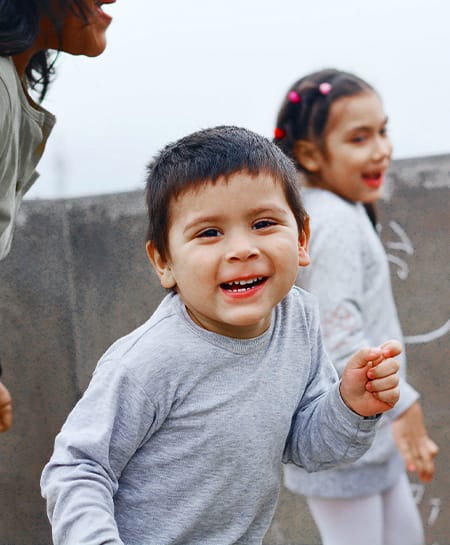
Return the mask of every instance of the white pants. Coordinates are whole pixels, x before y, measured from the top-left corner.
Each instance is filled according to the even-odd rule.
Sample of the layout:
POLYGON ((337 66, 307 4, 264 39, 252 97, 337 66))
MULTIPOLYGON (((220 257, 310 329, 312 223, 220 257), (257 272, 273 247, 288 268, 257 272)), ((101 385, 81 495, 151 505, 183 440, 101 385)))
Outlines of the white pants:
POLYGON ((306 498, 311 512, 321 535, 323 545, 424 545, 424 533, 419 511, 413 497, 410 484, 405 472, 393 487, 375 495, 345 499, 339 498, 332 499, 315 497, 306 498))

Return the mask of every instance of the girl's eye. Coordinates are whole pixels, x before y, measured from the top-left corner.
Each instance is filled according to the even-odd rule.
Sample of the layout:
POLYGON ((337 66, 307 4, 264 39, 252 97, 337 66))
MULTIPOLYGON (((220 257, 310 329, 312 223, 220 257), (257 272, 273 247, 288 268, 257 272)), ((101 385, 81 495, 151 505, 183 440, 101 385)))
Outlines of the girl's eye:
POLYGON ((361 135, 357 136, 355 136, 352 141, 355 143, 359 143, 364 142, 365 138, 365 136, 361 135))
POLYGON ((263 229, 272 226, 276 224, 276 222, 272 220, 263 219, 261 220, 256 221, 253 227, 255 229, 263 229))
POLYGON ((384 127, 384 128, 380 130, 380 135, 383 136, 387 136, 388 132, 388 131, 387 127, 384 127))
POLYGON ((203 238, 216 237, 220 236, 221 234, 219 230, 214 228, 209 228, 204 230, 197 235, 199 238, 203 238))

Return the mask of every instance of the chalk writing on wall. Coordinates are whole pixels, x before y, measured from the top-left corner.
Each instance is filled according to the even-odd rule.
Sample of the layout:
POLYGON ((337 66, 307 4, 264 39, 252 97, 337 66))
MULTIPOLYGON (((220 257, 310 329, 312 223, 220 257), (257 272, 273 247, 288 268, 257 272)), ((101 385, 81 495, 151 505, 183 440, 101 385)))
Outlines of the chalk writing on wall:
MULTIPOLYGON (((427 511, 425 518, 425 522, 428 527, 431 527, 435 525, 440 515, 441 511, 442 501, 440 498, 433 497, 428 500, 426 507, 427 511)), ((412 483, 411 486, 412 492, 417 505, 421 505, 423 501, 425 489, 425 485, 418 483, 412 483)), ((439 542, 435 542, 431 545, 439 545, 439 542)))
MULTIPOLYGON (((407 280, 409 276, 409 266, 406 260, 406 256, 413 256, 415 251, 410 238, 403 227, 392 219, 388 224, 389 230, 388 236, 391 237, 385 244, 388 261, 394 266, 397 277, 401 280, 407 280)), ((450 330, 450 318, 438 327, 430 331, 414 335, 405 335, 404 340, 406 344, 422 344, 430 342, 447 334, 450 330)), ((382 226, 377 229, 381 232, 382 226)))

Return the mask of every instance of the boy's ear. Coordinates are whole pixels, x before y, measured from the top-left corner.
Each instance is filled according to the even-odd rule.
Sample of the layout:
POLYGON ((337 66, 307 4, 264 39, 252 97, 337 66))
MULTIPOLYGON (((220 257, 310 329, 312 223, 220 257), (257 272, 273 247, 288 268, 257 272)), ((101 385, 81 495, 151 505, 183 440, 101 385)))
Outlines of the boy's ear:
POLYGON ((309 249, 310 230, 309 223, 309 218, 308 216, 305 218, 303 231, 300 233, 299 237, 298 246, 299 266, 307 266, 310 264, 309 249))
POLYGON ((320 169, 320 159, 321 155, 319 150, 316 144, 308 140, 298 140, 294 146, 294 153, 295 157, 299 164, 309 172, 314 173, 318 172, 320 169))
POLYGON ((147 241, 146 245, 146 249, 147 255, 154 269, 160 280, 162 287, 169 289, 175 287, 176 281, 172 272, 169 262, 163 259, 160 254, 151 241, 147 241))

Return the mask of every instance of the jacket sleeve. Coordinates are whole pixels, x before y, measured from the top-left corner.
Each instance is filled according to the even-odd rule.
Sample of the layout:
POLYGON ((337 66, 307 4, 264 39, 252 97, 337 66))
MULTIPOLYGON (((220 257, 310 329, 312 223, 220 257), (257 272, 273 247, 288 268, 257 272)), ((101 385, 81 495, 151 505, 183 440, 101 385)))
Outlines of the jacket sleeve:
POLYGON ((114 517, 113 497, 118 488, 118 480, 123 469, 136 450, 155 431, 156 411, 146 395, 137 383, 123 373, 114 372, 115 362, 106 362, 96 371, 85 394, 72 411, 56 439, 54 452, 41 477, 42 496, 47 500, 47 513, 52 526, 54 545, 96 545, 103 543, 110 545, 122 545, 114 517))
POLYGON ((293 419, 284 455, 283 462, 291 462, 311 472, 329 468, 354 461, 364 454, 371 444, 375 435, 375 428, 379 417, 365 418, 350 410, 343 401, 340 394, 338 378, 325 350, 319 323, 318 310, 314 315, 310 328, 311 361, 308 382, 293 419))

